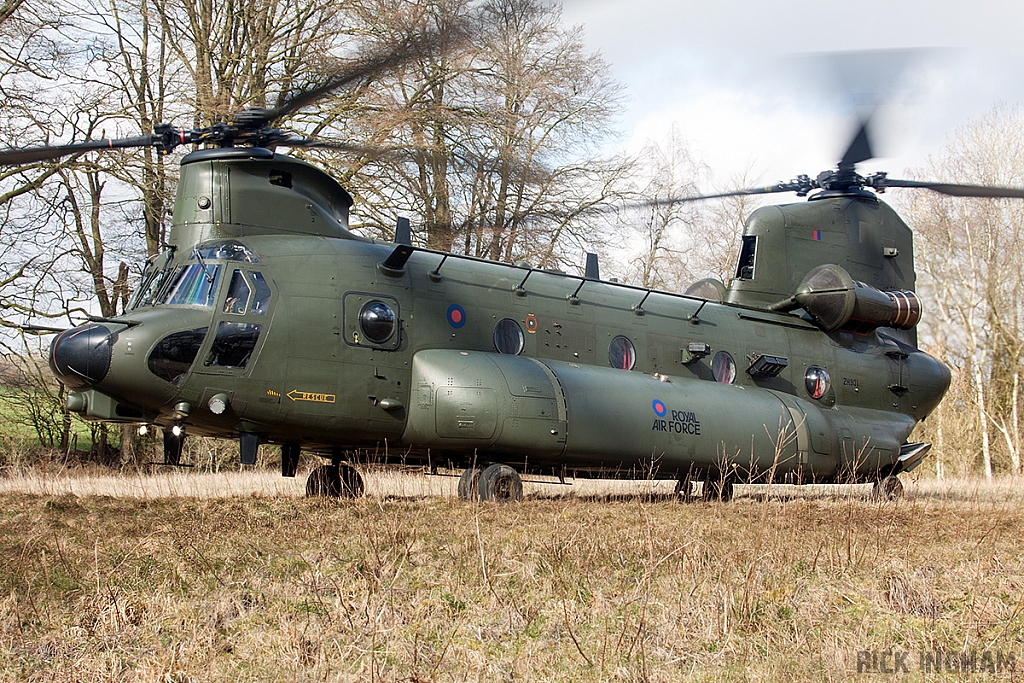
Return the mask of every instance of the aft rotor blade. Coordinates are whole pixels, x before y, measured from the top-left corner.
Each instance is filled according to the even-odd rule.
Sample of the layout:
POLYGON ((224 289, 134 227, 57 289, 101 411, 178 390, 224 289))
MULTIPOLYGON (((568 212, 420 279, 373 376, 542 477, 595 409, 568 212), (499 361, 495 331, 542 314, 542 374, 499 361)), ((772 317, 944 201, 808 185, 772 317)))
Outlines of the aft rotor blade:
MULTIPOLYGON (((772 186, 743 189, 720 193, 661 199, 655 199, 626 204, 630 207, 640 207, 666 205, 672 205, 682 203, 737 196, 744 196, 799 191, 804 188, 795 183, 779 183, 772 186)), ((808 191, 814 188, 808 187, 808 191)))
POLYGON ((885 178, 877 185, 878 189, 886 189, 891 187, 928 189, 945 195, 961 197, 1016 198, 1024 198, 1024 188, 1017 188, 979 185, 946 183, 892 179, 885 178))
POLYGON ((869 118, 862 121, 858 130, 839 163, 840 170, 851 169, 857 164, 875 157, 871 147, 868 130, 869 118))
POLYGON ((115 139, 92 140, 62 145, 19 148, 0 150, 0 165, 21 165, 43 161, 54 160, 70 155, 93 150, 153 146, 155 136, 147 135, 138 137, 115 139))

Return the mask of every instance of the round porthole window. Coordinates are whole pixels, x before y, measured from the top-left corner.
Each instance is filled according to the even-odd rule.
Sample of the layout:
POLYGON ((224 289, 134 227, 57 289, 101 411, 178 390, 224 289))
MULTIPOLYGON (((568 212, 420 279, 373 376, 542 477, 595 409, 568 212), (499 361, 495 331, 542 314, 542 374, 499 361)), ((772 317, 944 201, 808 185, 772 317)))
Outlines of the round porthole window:
POLYGON ((631 341, 625 336, 620 335, 613 338, 609 347, 609 361, 611 366, 615 368, 627 370, 632 370, 636 363, 636 354, 635 349, 631 341))
POLYGON ((805 387, 809 395, 814 399, 819 399, 826 395, 831 387, 830 376, 826 370, 816 365, 810 365, 805 372, 805 387))
POLYGON ((499 353, 509 355, 519 355, 523 350, 525 341, 523 332, 518 323, 514 319, 506 318, 499 321, 495 326, 493 335, 493 339, 495 348, 499 353))
POLYGON ((394 335, 397 321, 394 311, 387 305, 380 301, 371 301, 364 305, 359 312, 359 325, 365 338, 371 342, 379 344, 385 343, 394 335))
POLYGON ((729 384, 733 383, 736 377, 736 367, 735 362, 731 355, 725 351, 720 351, 715 354, 712 363, 712 370, 716 381, 722 383, 729 384))

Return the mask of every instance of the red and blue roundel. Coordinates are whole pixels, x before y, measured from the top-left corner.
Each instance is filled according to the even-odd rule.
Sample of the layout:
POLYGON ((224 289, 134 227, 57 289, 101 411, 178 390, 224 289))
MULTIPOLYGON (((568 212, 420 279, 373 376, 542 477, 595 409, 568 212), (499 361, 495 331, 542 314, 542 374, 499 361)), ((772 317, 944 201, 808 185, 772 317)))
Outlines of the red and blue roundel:
POLYGON ((452 327, 456 329, 463 327, 466 321, 466 313, 462 306, 453 303, 447 310, 447 320, 452 327))
POLYGON ((657 416, 662 417, 666 416, 667 410, 665 404, 661 401, 656 399, 652 403, 652 408, 657 416))

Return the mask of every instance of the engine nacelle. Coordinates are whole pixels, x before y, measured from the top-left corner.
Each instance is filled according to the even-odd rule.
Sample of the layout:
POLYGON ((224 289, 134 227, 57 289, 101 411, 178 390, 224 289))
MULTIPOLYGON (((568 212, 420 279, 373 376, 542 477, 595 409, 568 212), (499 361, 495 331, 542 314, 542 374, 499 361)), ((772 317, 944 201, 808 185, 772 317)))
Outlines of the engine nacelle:
POLYGON ((921 319, 921 301, 914 292, 906 291, 885 292, 853 279, 844 268, 833 264, 826 264, 813 269, 803 278, 792 301, 804 309, 827 331, 842 329, 865 334, 878 327, 889 327, 897 329, 913 329, 921 319))

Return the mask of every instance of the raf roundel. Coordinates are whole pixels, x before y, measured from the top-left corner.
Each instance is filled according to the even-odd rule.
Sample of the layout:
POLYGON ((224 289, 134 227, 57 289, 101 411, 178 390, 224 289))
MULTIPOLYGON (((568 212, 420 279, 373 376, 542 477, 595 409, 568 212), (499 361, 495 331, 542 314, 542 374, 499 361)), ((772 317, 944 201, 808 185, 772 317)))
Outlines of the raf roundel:
POLYGON ((658 400, 654 400, 652 403, 652 408, 657 416, 662 417, 666 416, 667 410, 665 405, 662 401, 658 400))
POLYGON ((453 328, 458 329, 464 326, 466 319, 466 313, 462 306, 453 303, 447 310, 447 319, 449 323, 453 328))

